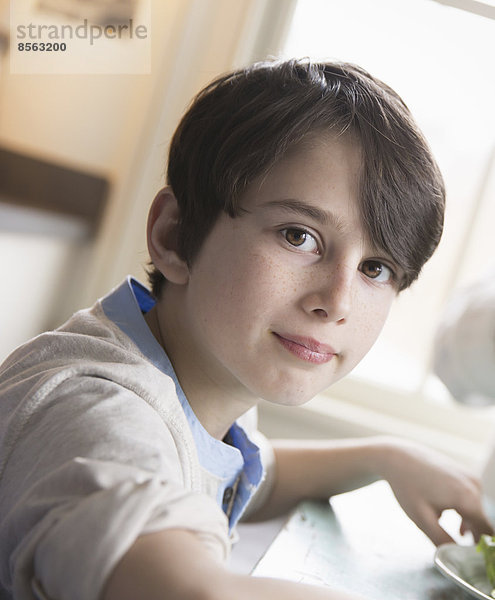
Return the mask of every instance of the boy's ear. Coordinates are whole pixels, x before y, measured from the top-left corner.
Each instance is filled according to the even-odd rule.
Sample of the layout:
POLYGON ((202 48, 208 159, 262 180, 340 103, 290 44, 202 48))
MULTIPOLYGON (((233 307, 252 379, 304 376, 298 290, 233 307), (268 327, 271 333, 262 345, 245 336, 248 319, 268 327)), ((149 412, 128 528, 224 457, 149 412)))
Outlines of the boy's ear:
POLYGON ((177 242, 179 215, 179 209, 177 201, 171 187, 164 187, 156 196, 149 211, 147 227, 147 240, 149 253, 154 265, 164 276, 169 282, 181 285, 186 284, 189 278, 189 269, 187 263, 179 256, 177 242))

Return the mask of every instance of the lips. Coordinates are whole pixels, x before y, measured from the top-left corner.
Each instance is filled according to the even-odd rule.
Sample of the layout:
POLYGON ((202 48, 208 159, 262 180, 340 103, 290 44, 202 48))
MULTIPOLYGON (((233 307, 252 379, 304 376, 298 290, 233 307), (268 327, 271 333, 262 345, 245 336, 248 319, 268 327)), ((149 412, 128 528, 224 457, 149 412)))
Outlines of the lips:
POLYGON ((312 338, 288 334, 280 334, 273 332, 275 337, 282 346, 298 358, 302 360, 316 364, 322 364, 328 362, 338 354, 331 346, 319 342, 312 338))

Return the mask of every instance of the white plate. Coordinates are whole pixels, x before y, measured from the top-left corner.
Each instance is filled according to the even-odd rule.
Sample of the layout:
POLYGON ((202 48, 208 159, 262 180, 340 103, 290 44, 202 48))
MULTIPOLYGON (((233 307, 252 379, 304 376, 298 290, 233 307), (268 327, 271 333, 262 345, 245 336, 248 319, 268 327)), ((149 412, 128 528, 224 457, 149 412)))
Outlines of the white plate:
POLYGON ((477 551, 475 546, 462 546, 454 544, 444 544, 437 548, 434 560, 436 566, 445 576, 449 578, 459 586, 476 598, 484 600, 494 600, 495 596, 491 595, 493 588, 487 579, 483 555, 477 551))

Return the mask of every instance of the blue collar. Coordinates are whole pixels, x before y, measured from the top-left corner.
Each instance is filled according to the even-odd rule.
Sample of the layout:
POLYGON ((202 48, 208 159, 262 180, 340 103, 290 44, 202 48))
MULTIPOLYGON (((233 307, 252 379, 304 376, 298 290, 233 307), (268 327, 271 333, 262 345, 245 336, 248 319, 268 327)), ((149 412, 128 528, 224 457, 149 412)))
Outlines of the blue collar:
POLYGON ((229 431, 229 444, 212 437, 202 425, 191 408, 181 387, 169 358, 148 327, 143 315, 153 307, 155 302, 148 289, 130 276, 101 301, 106 316, 110 319, 127 335, 154 366, 173 379, 177 393, 192 432, 198 452, 200 464, 206 470, 216 476, 219 481, 217 500, 222 507, 226 489, 233 487, 235 482, 239 480, 238 486, 229 520, 231 529, 238 520, 262 478, 263 472, 260 456, 259 448, 251 442, 242 428, 234 422, 229 431))

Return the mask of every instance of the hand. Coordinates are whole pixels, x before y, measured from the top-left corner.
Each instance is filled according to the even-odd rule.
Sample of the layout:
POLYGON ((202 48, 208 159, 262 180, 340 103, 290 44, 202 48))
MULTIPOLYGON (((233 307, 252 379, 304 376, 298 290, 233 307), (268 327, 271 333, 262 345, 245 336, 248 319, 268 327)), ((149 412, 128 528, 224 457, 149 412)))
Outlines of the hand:
POLYGON ((477 541, 483 533, 492 534, 493 530, 483 510, 481 503, 481 490, 480 481, 466 470, 444 455, 405 441, 389 441, 384 453, 384 467, 383 476, 389 483, 397 499, 406 513, 436 545, 453 541, 451 537, 440 525, 438 521, 443 511, 447 509, 455 509, 462 519, 460 530, 461 535, 470 530, 477 541))

